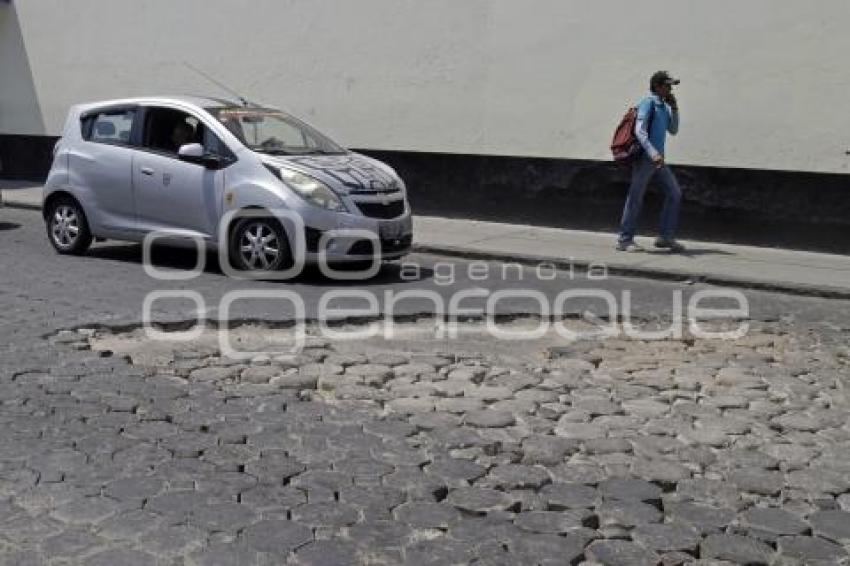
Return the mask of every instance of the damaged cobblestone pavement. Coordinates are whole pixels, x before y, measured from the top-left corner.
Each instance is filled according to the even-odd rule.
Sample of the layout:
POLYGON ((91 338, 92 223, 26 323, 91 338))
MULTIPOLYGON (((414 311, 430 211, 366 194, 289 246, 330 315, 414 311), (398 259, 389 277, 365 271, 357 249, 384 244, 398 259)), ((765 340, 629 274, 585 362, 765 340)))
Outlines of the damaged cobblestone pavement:
MULTIPOLYGON (((224 358, 210 339, 152 347, 139 330, 83 329, 59 332, 44 340, 44 360, 0 373, 0 564, 172 565, 521 564, 843 564, 850 548, 850 443, 847 332, 811 332, 779 322, 755 324, 747 336, 736 341, 694 339, 653 341, 610 339, 552 348, 543 343, 524 356, 483 346, 475 336, 450 344, 428 339, 425 331, 400 345, 371 340, 332 343, 313 335, 295 360, 261 356, 246 362, 224 358)), ((270 330, 250 325, 239 330, 246 339, 270 330)))

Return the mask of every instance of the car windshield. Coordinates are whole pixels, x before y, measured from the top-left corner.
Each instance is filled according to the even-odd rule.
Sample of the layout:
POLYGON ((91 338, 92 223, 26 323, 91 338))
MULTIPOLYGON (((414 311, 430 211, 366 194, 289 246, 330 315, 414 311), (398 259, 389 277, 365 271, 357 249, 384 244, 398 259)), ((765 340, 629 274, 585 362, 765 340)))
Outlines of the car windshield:
POLYGON ((246 107, 220 107, 206 109, 245 145, 252 150, 265 153, 280 155, 327 154, 343 154, 347 151, 311 127, 295 118, 277 110, 246 107))

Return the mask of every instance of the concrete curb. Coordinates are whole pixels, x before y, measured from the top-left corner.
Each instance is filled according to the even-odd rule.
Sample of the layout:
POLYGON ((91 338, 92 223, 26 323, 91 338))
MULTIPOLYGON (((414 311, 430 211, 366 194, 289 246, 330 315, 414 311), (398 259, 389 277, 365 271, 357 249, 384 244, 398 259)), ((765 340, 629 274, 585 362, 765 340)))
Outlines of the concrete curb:
POLYGON ((36 204, 32 203, 17 201, 9 201, 4 199, 1 205, 10 208, 26 209, 39 211, 43 208, 40 204, 36 204))
MULTIPOLYGON (((663 270, 605 263, 608 273, 612 275, 678 282, 705 283, 713 285, 782 293, 803 296, 834 299, 850 299, 850 290, 835 287, 762 281, 671 269, 663 270)), ((460 247, 443 245, 413 244, 413 251, 421 253, 436 254, 468 259, 491 261, 514 262, 527 265, 536 265, 542 263, 554 264, 558 268, 585 271, 595 262, 583 260, 571 260, 561 257, 495 252, 487 252, 460 247)))
POLYGON ((27 188, 3 188, 0 185, 0 206, 5 206, 11 208, 21 208, 26 209, 41 210, 42 206, 42 193, 39 186, 36 194, 33 188, 25 187, 27 188))

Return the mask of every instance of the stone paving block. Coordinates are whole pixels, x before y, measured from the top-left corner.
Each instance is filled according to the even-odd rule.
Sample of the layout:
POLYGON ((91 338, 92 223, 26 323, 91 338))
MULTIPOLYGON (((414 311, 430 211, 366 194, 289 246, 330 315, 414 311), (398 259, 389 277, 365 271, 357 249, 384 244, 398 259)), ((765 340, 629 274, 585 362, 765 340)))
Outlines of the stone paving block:
POLYGON ((549 508, 556 511, 568 509, 574 509, 591 508, 596 506, 601 503, 601 497, 599 493, 595 488, 579 484, 554 483, 543 486, 540 492, 541 497, 548 503, 549 508))
POLYGON ((71 501, 56 508, 52 515, 55 519, 71 525, 96 525, 101 523, 120 512, 123 508, 121 503, 112 499, 97 497, 83 497, 71 501))
POLYGON ((189 524, 199 529, 210 532, 225 531, 234 533, 243 529, 258 519, 257 513, 252 508, 245 504, 235 502, 213 503, 194 508, 189 519, 189 524))
POLYGON ((158 557, 171 559, 191 553, 202 548, 207 541, 207 533, 191 526, 162 524, 155 529, 147 532, 140 539, 139 546, 158 557))
POLYGON ((613 500, 606 501, 596 508, 597 515, 601 526, 611 526, 629 528, 648 523, 653 523, 661 521, 662 517, 662 513, 654 506, 635 500, 613 500))
POLYGON ((98 528, 97 533, 101 538, 117 541, 137 541, 148 532, 157 529, 163 521, 162 517, 144 510, 133 510, 117 515, 104 523, 98 528))
POLYGON ((158 559, 150 553, 138 550, 117 548, 104 550, 88 557, 86 561, 87 566, 114 566, 118 564, 125 566, 157 566, 158 559))
POLYGON ((512 413, 505 411, 500 411, 489 409, 482 410, 475 410, 466 412, 464 419, 465 424, 475 427, 484 428, 499 428, 511 426, 517 421, 512 413))
POLYGON ((824 538, 804 536, 779 537, 777 547, 779 554, 787 558, 799 560, 805 563, 812 563, 819 562, 825 564, 836 564, 847 560, 848 553, 846 549, 824 538))
POLYGON ((751 508, 739 516, 739 525, 749 531, 751 535, 768 540, 774 540, 781 535, 798 535, 807 533, 810 529, 809 524, 794 514, 784 509, 778 508, 751 508))
POLYGON ((713 534, 705 538, 700 545, 700 557, 729 561, 734 563, 753 564, 770 564, 774 558, 774 550, 766 544, 755 539, 735 535, 713 534))
POLYGON ((625 566, 656 565, 659 557, 653 552, 641 546, 625 540, 602 540, 593 542, 585 549, 585 554, 588 559, 609 566, 625 566))
POLYGON ((850 512, 843 510, 827 510, 816 512, 808 517, 808 521, 812 526, 814 534, 832 541, 846 546, 850 545, 850 512))
POLYGON ((241 542, 235 543, 227 543, 213 544, 189 554, 185 561, 186 566, 260 566, 261 562, 258 553, 241 542))
POLYGON ((641 479, 624 477, 618 478, 607 478, 600 482, 598 486, 599 491, 604 499, 615 500, 658 501, 661 499, 662 490, 659 486, 651 482, 641 479))
POLYGON ((48 560, 57 559, 84 561, 84 557, 103 549, 109 541, 83 530, 72 529, 44 539, 41 543, 41 549, 48 560))
POLYGON ((509 548, 516 564, 544 564, 548 565, 563 564, 570 564, 576 561, 583 555, 587 539, 583 537, 570 535, 563 536, 543 534, 527 534, 509 542, 509 548))
POLYGON ((780 472, 772 472, 761 470, 738 470, 728 474, 728 480, 743 491, 754 493, 760 495, 773 496, 779 494, 785 484, 785 476, 780 472))
POLYGON ((246 528, 242 534, 247 546, 256 551, 279 555, 284 555, 312 541, 313 533, 309 527, 295 522, 283 520, 262 520, 246 528))
POLYGON ((291 563, 297 566, 358 566, 363 563, 356 545, 352 542, 336 539, 329 540, 318 540, 307 544, 297 549, 291 559, 291 563))
POLYGON ((549 474, 544 467, 516 464, 506 464, 496 466, 490 470, 483 482, 491 486, 495 486, 504 489, 529 488, 538 489, 551 481, 549 474))
POLYGON ((415 528, 428 529, 448 529, 455 523, 461 520, 461 514, 453 507, 444 503, 411 502, 413 503, 405 503, 394 508, 392 514, 395 519, 415 528))
POLYGON ((324 527, 331 527, 335 529, 355 524, 361 516, 355 507, 339 502, 312 503, 307 503, 299 506, 292 509, 291 516, 293 521, 313 528, 324 527))
POLYGON ((474 462, 466 460, 450 458, 451 459, 441 459, 425 466, 424 471, 428 474, 433 475, 448 483, 456 483, 459 485, 465 485, 481 478, 487 474, 487 468, 474 462))
POLYGON ((560 511, 539 511, 521 512, 514 518, 514 524, 521 529, 532 532, 546 534, 564 534, 584 527, 593 515, 588 510, 578 509, 560 511))
POLYGON ((700 533, 707 534, 724 530, 733 520, 735 516, 735 510, 703 504, 685 502, 683 503, 664 503, 664 514, 668 521, 677 523, 681 522, 686 523, 698 530, 700 533))
POLYGON ((494 511, 505 511, 517 504, 517 500, 504 492, 485 488, 470 487, 468 488, 459 488, 451 491, 446 500, 447 503, 463 511, 473 513, 482 514, 494 511))
POLYGON ((606 430, 602 427, 596 424, 588 423, 574 422, 566 418, 568 415, 564 416, 559 421, 555 429, 555 434, 569 439, 580 440, 589 440, 603 438, 606 436, 606 430))
POLYGON ((644 547, 660 553, 665 553, 675 551, 686 551, 691 552, 695 551, 701 540, 700 534, 697 530, 685 523, 677 524, 663 523, 639 524, 631 533, 632 540, 644 547))

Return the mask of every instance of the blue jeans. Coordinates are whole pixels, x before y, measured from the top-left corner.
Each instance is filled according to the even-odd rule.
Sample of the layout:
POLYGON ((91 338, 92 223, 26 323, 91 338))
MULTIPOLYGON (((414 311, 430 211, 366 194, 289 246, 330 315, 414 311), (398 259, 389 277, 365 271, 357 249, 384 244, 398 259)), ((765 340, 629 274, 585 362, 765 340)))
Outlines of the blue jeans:
POLYGON ((637 158, 632 166, 631 183, 624 209, 618 239, 622 243, 631 242, 634 238, 645 192, 651 178, 657 173, 661 185, 665 193, 665 199, 661 215, 660 236, 665 239, 673 239, 677 228, 681 198, 681 190, 677 181, 671 170, 666 165, 658 169, 649 157, 644 153, 637 158))

